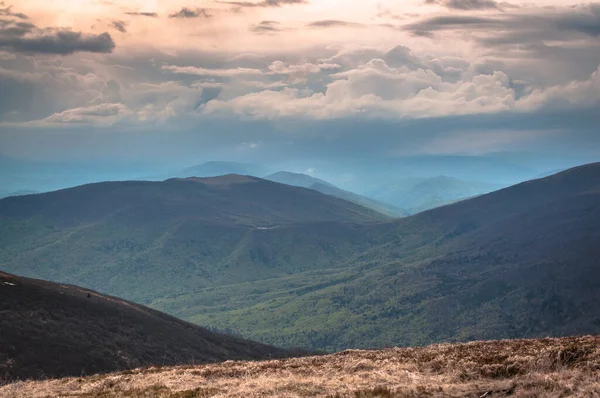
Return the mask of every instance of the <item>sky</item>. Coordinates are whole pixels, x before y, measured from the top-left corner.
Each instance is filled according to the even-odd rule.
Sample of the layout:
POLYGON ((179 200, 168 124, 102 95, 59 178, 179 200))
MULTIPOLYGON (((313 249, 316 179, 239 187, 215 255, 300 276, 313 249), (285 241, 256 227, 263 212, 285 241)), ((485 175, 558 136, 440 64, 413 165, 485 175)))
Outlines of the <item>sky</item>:
POLYGON ((252 0, 242 1, 142 0, 6 0, 0 4, 0 155, 32 160, 109 161, 188 165, 208 160, 347 162, 429 155, 519 154, 542 160, 550 168, 562 162, 600 161, 600 3, 559 0, 502 1, 488 0, 252 0))

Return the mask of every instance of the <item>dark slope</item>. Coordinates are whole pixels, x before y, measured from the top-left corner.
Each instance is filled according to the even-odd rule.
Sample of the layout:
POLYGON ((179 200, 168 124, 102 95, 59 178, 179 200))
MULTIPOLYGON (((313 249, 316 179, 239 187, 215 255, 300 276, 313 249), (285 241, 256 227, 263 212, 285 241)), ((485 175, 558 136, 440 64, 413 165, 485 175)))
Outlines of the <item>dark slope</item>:
POLYGON ((323 180, 307 175, 298 173, 286 172, 282 171, 266 176, 265 179, 284 184, 312 189, 322 193, 348 201, 371 209, 394 218, 407 216, 407 212, 390 204, 353 193, 339 188, 323 180))
POLYGON ((239 359, 263 359, 286 354, 283 350, 253 342, 215 333, 148 308, 71 285, 64 285, 14 276, 0 272, 0 380, 73 376, 127 369, 151 365, 202 363, 239 359))

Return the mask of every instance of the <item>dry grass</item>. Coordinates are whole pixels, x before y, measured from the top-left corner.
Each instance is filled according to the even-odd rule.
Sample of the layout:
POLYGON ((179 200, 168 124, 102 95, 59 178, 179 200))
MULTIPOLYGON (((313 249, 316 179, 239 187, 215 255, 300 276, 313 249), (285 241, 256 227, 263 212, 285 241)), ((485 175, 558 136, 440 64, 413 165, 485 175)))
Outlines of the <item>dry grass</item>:
POLYGON ((495 341, 437 345, 423 348, 400 348, 372 351, 351 350, 331 355, 258 362, 228 362, 212 365, 160 368, 149 368, 84 378, 73 378, 33 382, 19 382, 0 387, 0 397, 71 397, 100 398, 129 397, 133 398, 148 397, 190 398, 195 397, 310 397, 315 396, 335 398, 356 397, 500 397, 504 396, 525 397, 565 397, 569 396, 600 397, 600 337, 587 336, 575 338, 495 341))

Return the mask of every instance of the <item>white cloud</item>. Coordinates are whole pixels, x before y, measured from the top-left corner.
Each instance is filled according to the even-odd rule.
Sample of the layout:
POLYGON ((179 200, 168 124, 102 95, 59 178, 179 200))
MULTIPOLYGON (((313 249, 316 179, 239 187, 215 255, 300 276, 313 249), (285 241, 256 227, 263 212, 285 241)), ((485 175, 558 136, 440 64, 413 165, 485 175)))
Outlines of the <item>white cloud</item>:
POLYGON ((265 91, 245 95, 226 101, 213 100, 204 107, 204 112, 209 114, 229 112, 239 115, 270 119, 280 117, 295 117, 332 118, 357 115, 410 118, 495 112, 514 109, 516 105, 515 92, 510 86, 510 78, 504 72, 495 72, 490 75, 477 75, 468 80, 455 83, 446 82, 431 70, 410 70, 406 68, 391 68, 382 59, 374 59, 355 69, 331 75, 335 80, 328 84, 324 93, 317 93, 305 90, 288 88, 280 91, 265 91))
POLYGON ((272 73, 279 74, 303 75, 310 74, 315 74, 325 70, 332 70, 339 69, 342 67, 340 65, 331 63, 317 63, 319 64, 308 63, 296 65, 287 65, 281 61, 274 61, 268 68, 272 73))
POLYGON ((132 113, 122 104, 110 104, 105 103, 94 106, 75 108, 54 114, 41 121, 42 124, 78 124, 111 125, 118 121, 121 118, 132 113))
POLYGON ((190 66, 184 67, 170 65, 168 66, 163 66, 162 70, 168 71, 179 74, 195 75, 217 77, 230 77, 245 76, 262 75, 263 73, 260 69, 243 68, 221 69, 213 69, 194 67, 190 66))

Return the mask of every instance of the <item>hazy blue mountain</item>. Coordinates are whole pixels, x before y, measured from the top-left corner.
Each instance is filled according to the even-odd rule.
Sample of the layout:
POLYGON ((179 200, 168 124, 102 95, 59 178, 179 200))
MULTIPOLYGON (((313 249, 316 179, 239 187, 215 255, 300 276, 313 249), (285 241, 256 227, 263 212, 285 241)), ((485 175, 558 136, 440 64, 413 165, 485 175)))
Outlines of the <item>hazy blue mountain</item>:
POLYGON ((406 209, 413 214, 441 206, 453 203, 457 201, 484 194, 502 188, 502 186, 493 184, 473 181, 463 181, 455 178, 444 176, 438 176, 433 178, 421 179, 415 178, 407 179, 403 179, 397 182, 392 182, 371 190, 370 195, 380 200, 386 201, 395 205, 406 209))
POLYGON ((312 189, 328 195, 340 198, 380 212, 394 218, 406 216, 407 212, 404 210, 392 205, 347 191, 325 181, 308 175, 284 171, 281 171, 267 176, 266 175, 265 179, 284 184, 312 189))
POLYGON ((14 196, 20 196, 34 194, 39 193, 39 191, 29 190, 19 190, 21 191, 17 191, 5 193, 0 192, 0 198, 14 196))
POLYGON ((285 171, 281 171, 268 175, 264 178, 268 180, 284 184, 289 185, 307 188, 311 188, 317 184, 333 188, 337 188, 336 186, 325 181, 309 175, 304 174, 285 171))
POLYGON ((170 176, 183 178, 192 177, 214 177, 232 174, 244 175, 248 175, 256 177, 261 177, 269 172, 269 168, 263 165, 250 163, 246 163, 226 161, 212 161, 186 168, 170 176))

